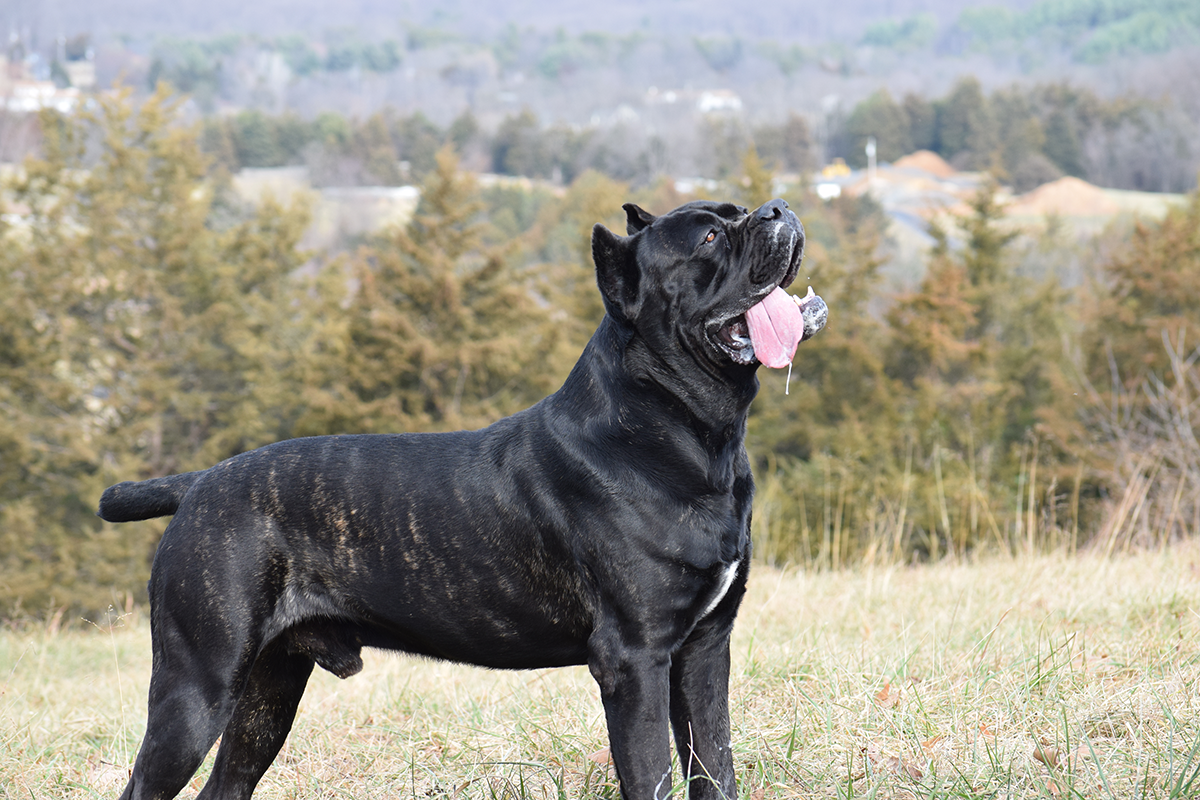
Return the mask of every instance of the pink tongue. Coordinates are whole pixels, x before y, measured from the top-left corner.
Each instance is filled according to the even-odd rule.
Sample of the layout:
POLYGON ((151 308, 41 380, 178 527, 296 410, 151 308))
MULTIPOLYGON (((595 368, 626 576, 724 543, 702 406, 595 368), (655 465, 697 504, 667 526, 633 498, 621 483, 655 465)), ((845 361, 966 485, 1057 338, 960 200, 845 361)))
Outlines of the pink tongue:
POLYGON ((792 297, 781 288, 776 288, 762 301, 745 313, 755 355, 762 364, 771 368, 781 368, 790 364, 804 331, 803 315, 792 297))

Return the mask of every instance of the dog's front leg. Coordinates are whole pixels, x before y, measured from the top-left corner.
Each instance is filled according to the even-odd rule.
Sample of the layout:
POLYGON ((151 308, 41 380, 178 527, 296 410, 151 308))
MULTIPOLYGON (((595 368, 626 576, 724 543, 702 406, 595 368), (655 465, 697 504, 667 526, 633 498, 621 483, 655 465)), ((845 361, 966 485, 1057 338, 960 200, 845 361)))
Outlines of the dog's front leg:
POLYGON ((737 795, 732 749, 729 707, 730 639, 735 618, 746 589, 750 553, 747 547, 740 562, 740 568, 718 605, 698 623, 682 646, 673 655, 670 676, 670 714, 684 779, 687 783, 689 800, 733 800, 737 795))
POLYGON ((734 800, 736 793, 728 704, 728 686, 730 666, 729 639, 733 620, 730 613, 727 621, 721 618, 704 621, 673 656, 670 677, 670 713, 684 779, 687 783, 689 800, 734 800))
POLYGON ((671 795, 670 741, 668 719, 670 656, 666 650, 626 644, 617 633, 607 634, 597 631, 589 642, 589 667, 600 688, 609 734, 610 748, 624 800, 664 800, 671 795))

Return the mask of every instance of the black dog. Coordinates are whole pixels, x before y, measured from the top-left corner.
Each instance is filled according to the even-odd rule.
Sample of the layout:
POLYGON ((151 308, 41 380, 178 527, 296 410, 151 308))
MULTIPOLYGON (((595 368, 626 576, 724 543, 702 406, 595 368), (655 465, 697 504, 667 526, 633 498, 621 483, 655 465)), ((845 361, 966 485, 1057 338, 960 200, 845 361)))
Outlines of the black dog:
POLYGON ((803 227, 783 200, 774 200, 751 213, 733 204, 694 202, 658 218, 627 204, 629 237, 595 226, 592 249, 607 314, 561 389, 533 407, 479 431, 438 434, 335 436, 286 441, 239 455, 201 472, 112 486, 103 494, 99 515, 109 521, 125 521, 174 514, 155 555, 150 586, 153 657, 147 730, 123 798, 171 798, 183 788, 219 735, 222 743, 201 798, 249 798, 288 733, 314 663, 344 678, 362 669, 361 647, 378 647, 498 668, 530 668, 587 663, 600 688, 615 767, 624 798, 664 798, 671 785, 670 725, 692 799, 736 796, 728 710, 729 638, 749 570, 752 475, 743 442, 748 410, 757 389, 755 347, 770 348, 746 313, 774 297, 773 320, 786 351, 823 324, 824 303, 815 297, 804 310, 819 321, 795 334, 797 303, 779 290, 796 277, 804 245, 803 227))

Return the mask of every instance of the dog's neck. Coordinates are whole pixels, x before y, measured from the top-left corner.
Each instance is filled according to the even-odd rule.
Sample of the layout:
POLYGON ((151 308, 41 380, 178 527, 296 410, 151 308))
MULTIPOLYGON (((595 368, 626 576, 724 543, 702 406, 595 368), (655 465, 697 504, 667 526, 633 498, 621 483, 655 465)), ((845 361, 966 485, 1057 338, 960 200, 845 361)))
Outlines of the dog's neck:
POLYGON ((650 403, 673 418, 687 418, 706 449, 717 451, 743 444, 750 404, 758 390, 758 381, 750 368, 740 377, 706 373, 688 379, 675 369, 643 369, 642 362, 658 358, 644 346, 631 326, 606 315, 586 347, 585 352, 552 400, 556 407, 586 416, 594 423, 604 418, 636 435, 646 419, 660 419, 660 415, 646 413, 650 403), (598 391, 599 386, 612 387, 613 393, 598 391))

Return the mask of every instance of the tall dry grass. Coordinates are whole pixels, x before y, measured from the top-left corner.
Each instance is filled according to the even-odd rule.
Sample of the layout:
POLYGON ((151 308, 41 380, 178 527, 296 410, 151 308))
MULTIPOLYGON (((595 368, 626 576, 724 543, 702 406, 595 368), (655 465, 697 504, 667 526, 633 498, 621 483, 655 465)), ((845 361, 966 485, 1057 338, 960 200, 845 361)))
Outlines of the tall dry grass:
POLYGON ((1172 372, 1165 378, 1152 374, 1133 388, 1126 385, 1113 360, 1110 386, 1098 387, 1087 379, 1080 353, 1067 354, 1074 363, 1068 425, 1033 432, 1007 455, 986 444, 973 444, 961 453, 935 444, 928 452, 918 452, 911 438, 900 459, 817 455, 805 462, 773 463, 761 474, 755 508, 756 553, 770 563, 837 569, 852 563, 881 564, 936 560, 948 554, 960 557, 975 552, 1025 553, 1097 549, 1109 555, 1137 548, 1156 548, 1200 533, 1200 348, 1187 349, 1184 334, 1174 342, 1163 332, 1163 344, 1172 372))
POLYGON ((1162 339, 1172 370, 1168 381, 1153 374, 1133 391, 1123 390, 1112 357, 1112 386, 1104 394, 1086 380, 1079 381, 1088 399, 1087 426, 1098 433, 1093 448, 1096 462, 1106 468, 1110 484, 1116 488, 1097 540, 1107 554, 1135 546, 1159 546, 1172 539, 1200 533, 1200 442, 1197 438, 1200 420, 1200 348, 1187 353, 1184 338, 1186 331, 1181 331, 1179 341, 1172 341, 1164 329, 1162 339))
MULTIPOLYGON (((948 560, 921 567, 865 565, 833 572, 757 567, 735 633, 731 699, 741 798, 1179 798, 1200 796, 1200 544, 1188 540, 1163 549, 1069 556, 1062 552, 948 560)), ((603 752, 605 733, 597 691, 585 668, 502 673, 371 652, 364 673, 344 682, 317 670, 290 740, 259 788, 260 798, 570 798, 618 796, 603 752)), ((150 657, 148 628, 137 610, 94 626, 42 625, 0 631, 0 798, 115 797, 123 784, 143 730, 150 657)))

